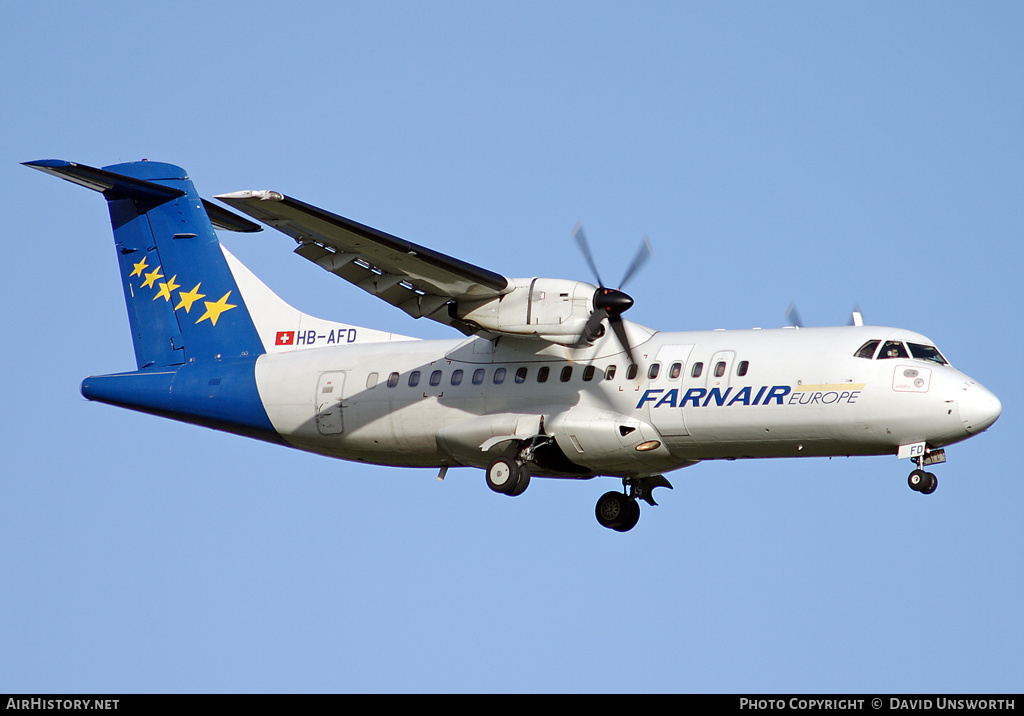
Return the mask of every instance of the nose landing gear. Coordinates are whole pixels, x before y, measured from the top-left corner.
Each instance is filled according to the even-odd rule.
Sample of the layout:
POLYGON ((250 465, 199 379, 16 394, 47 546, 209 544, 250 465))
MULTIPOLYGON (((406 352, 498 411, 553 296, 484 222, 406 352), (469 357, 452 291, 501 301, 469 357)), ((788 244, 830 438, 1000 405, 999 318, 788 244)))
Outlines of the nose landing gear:
POLYGON ((938 482, 936 476, 932 473, 920 469, 916 469, 909 474, 908 483, 912 490, 925 494, 931 494, 936 490, 938 482))

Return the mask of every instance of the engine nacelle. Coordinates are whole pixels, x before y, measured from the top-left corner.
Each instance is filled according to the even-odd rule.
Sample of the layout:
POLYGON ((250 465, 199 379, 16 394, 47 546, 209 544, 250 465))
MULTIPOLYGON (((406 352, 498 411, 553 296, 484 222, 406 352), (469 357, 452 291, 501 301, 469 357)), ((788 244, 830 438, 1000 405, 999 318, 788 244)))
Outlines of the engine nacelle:
POLYGON ((590 283, 561 279, 528 278, 512 280, 513 290, 499 297, 480 302, 460 303, 457 312, 459 318, 474 323, 489 332, 514 335, 535 335, 545 340, 564 345, 574 345, 578 343, 593 310, 593 301, 597 287, 590 283))

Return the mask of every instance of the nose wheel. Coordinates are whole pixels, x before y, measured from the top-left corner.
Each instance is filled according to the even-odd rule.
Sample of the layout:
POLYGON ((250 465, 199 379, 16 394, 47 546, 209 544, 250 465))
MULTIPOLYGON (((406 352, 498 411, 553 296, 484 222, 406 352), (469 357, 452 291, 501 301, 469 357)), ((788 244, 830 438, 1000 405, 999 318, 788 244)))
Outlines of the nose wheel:
POLYGON ((909 487, 913 490, 925 494, 931 494, 936 490, 938 482, 936 477, 933 473, 925 471, 921 469, 916 469, 910 473, 908 480, 909 487))

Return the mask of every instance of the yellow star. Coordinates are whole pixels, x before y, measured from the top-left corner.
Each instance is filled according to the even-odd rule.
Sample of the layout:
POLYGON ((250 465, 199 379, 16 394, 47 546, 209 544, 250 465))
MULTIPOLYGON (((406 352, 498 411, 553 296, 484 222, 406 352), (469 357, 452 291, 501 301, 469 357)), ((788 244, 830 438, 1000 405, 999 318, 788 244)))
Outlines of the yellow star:
POLYGON ((163 278, 163 276, 160 272, 160 267, 158 266, 154 271, 145 274, 146 280, 142 283, 142 287, 154 287, 154 282, 159 278, 163 278))
POLYGON ((175 283, 176 275, 175 275, 167 282, 161 282, 160 285, 159 292, 155 295, 153 300, 162 297, 169 302, 170 300, 170 292, 180 287, 179 285, 175 283))
POLYGON ((130 275, 130 277, 138 276, 142 275, 144 269, 148 267, 144 256, 139 263, 135 263, 133 272, 130 275))
POLYGON ((231 292, 230 291, 215 302, 204 302, 207 311, 197 320, 196 324, 210 318, 211 323, 215 326, 220 314, 237 306, 225 303, 231 292))
POLYGON ((206 296, 197 292, 201 284, 197 284, 190 292, 179 292, 179 296, 180 300, 179 304, 175 307, 175 311, 183 307, 185 308, 187 314, 190 311, 192 304, 197 300, 206 296))

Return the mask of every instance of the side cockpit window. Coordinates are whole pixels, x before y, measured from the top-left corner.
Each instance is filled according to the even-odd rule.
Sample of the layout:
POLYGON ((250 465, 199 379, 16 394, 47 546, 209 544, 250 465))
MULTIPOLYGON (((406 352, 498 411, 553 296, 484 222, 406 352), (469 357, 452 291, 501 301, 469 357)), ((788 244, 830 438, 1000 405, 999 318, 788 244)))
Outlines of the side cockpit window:
POLYGON ((881 350, 878 356, 878 359, 904 358, 910 358, 904 345, 901 341, 886 341, 881 350))
POLYGON ((948 363, 938 350, 933 346, 909 343, 908 345, 913 358, 937 363, 941 365, 948 365, 948 363))
POLYGON ((855 354, 855 357, 871 360, 874 355, 875 351, 881 342, 880 340, 870 340, 860 347, 855 354))

